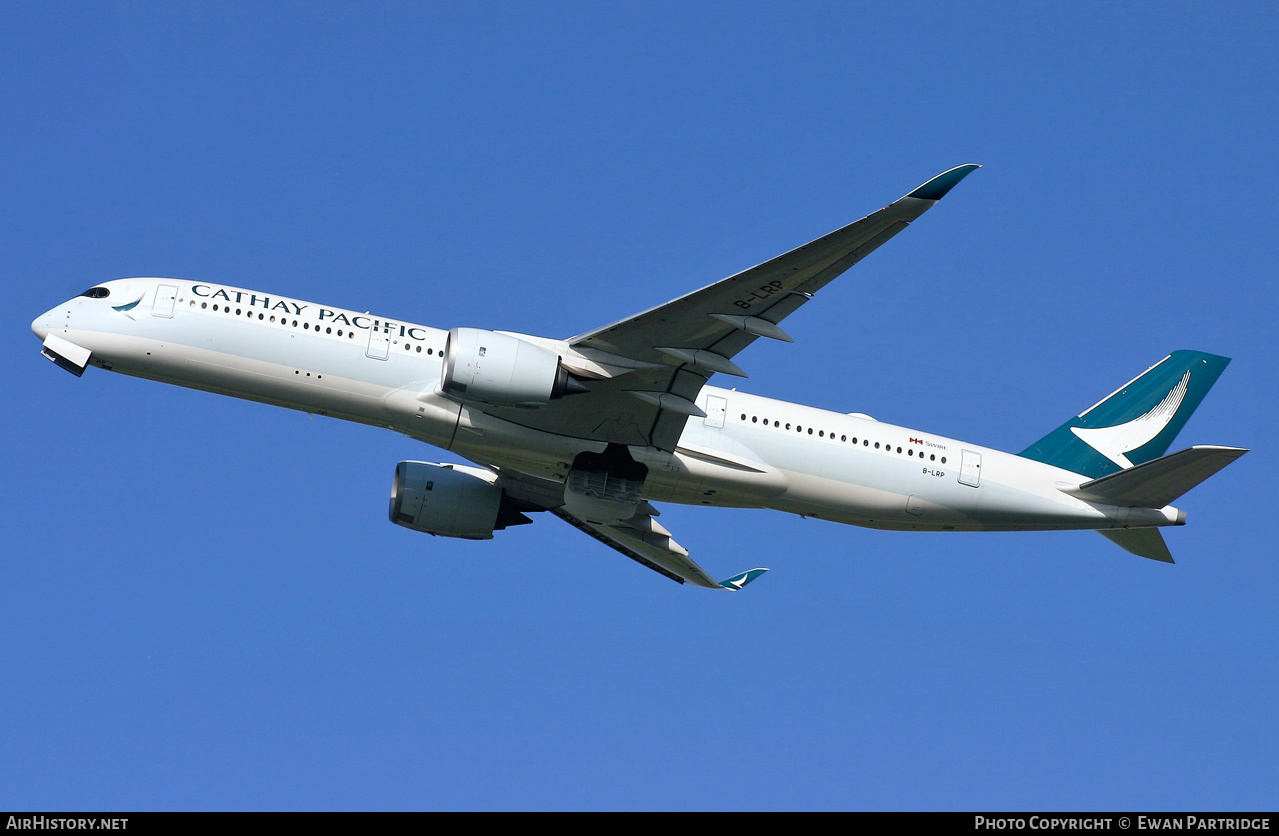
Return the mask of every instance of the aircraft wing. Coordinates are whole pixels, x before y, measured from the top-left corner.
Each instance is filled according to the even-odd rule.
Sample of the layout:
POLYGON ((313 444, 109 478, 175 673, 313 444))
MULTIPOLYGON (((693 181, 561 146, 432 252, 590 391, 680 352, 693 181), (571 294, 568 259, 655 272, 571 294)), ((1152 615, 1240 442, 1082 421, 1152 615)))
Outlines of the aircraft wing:
POLYGON ((541 410, 494 409, 494 414, 516 423, 563 434, 609 442, 673 450, 688 417, 704 415, 694 403, 702 386, 714 372, 746 376, 731 359, 760 337, 792 341, 777 324, 809 300, 820 289, 907 226, 935 204, 978 165, 966 164, 946 171, 879 211, 764 263, 645 312, 569 339, 568 344, 594 362, 598 379, 587 381, 591 393, 568 396, 541 410))
POLYGON ((689 552, 672 538, 670 532, 654 519, 660 513, 646 502, 641 502, 636 514, 629 519, 607 524, 588 521, 568 511, 563 505, 563 485, 512 471, 494 468, 499 474, 498 483, 509 497, 520 503, 521 510, 532 511, 544 510, 549 511, 583 532, 629 558, 679 583, 691 583, 705 588, 739 590, 768 570, 758 567, 718 583, 689 557, 689 552))
POLYGON ((713 589, 722 587, 689 557, 689 551, 672 539, 669 532, 648 514, 641 513, 630 519, 616 524, 603 524, 593 523, 572 514, 562 507, 550 509, 554 514, 575 527, 635 561, 675 581, 713 589))

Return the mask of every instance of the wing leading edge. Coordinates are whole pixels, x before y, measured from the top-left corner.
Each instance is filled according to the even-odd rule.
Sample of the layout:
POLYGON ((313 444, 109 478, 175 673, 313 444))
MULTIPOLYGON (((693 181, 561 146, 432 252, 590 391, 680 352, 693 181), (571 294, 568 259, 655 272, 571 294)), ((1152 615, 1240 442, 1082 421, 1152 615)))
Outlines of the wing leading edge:
POLYGON ((933 206, 967 175, 981 166, 967 163, 944 172, 879 211, 770 260, 654 308, 570 339, 570 346, 595 348, 642 362, 670 363, 670 356, 664 349, 672 342, 682 342, 684 350, 706 350, 730 358, 760 336, 791 341, 776 325, 813 295, 933 206))

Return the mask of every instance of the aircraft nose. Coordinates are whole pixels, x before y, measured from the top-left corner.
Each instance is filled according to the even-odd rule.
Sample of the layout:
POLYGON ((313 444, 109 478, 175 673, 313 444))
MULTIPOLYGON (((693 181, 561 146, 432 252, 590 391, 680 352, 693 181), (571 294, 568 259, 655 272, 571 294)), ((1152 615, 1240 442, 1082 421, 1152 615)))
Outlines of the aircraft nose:
POLYGON ((42 340, 46 338, 49 332, 55 328, 55 316, 58 309, 54 308, 42 314, 31 323, 31 328, 35 335, 42 340))
POLYGON ((69 325, 72 304, 73 300, 69 300, 45 312, 32 321, 31 326, 32 331, 43 341, 49 334, 69 325))

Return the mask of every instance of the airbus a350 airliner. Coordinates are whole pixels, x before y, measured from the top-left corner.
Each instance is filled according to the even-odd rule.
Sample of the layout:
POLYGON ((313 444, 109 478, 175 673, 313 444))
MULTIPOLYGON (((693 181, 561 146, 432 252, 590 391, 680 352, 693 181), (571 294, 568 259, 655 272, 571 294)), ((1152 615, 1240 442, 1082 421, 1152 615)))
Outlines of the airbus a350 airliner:
POLYGON ((32 325, 47 358, 78 376, 89 366, 396 430, 462 457, 471 464, 403 461, 395 469, 389 511, 392 523, 435 535, 486 540, 497 530, 529 522, 528 513, 548 511, 623 554, 674 580, 717 589, 740 589, 764 571, 756 568, 717 583, 657 520, 656 502, 771 509, 854 525, 897 530, 959 531, 1092 529, 1136 555, 1172 563, 1159 527, 1185 524, 1185 514, 1169 503, 1246 452, 1238 447, 1195 446, 1165 456, 1171 442, 1230 360, 1198 351, 1176 351, 1020 453, 1005 453, 936 434, 707 385, 712 375, 746 376, 733 359, 757 339, 792 341, 779 324, 831 281, 919 217, 978 166, 969 164, 946 171, 881 210, 780 256, 651 310, 565 340, 465 327, 445 330, 261 292, 186 279, 132 278, 104 282, 39 316, 32 325))

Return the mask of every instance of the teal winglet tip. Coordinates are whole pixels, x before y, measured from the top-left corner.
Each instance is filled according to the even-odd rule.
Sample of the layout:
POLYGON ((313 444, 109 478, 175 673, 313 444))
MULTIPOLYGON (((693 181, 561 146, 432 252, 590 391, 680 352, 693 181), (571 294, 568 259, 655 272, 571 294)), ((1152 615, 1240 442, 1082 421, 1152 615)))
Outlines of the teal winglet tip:
POLYGON ((738 591, 769 570, 766 568, 756 568, 739 574, 720 582, 720 586, 730 590, 738 591))
POLYGON ((907 195, 912 198, 937 201, 943 197, 956 185, 969 174, 982 166, 975 164, 964 164, 951 169, 931 179, 907 195))

